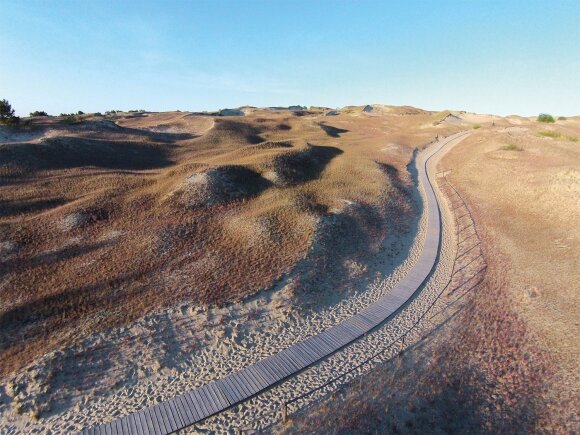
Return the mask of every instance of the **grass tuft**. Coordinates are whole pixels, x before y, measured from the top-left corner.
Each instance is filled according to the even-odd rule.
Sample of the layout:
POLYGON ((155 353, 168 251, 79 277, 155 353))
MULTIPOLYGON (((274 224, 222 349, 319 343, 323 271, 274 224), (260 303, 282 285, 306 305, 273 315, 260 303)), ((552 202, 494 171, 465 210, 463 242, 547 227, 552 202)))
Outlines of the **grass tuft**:
POLYGON ((556 131, 549 130, 539 131, 538 134, 540 136, 554 138, 559 138, 561 137, 561 133, 556 131))
POLYGON ((475 124, 474 126, 473 124, 473 129, 477 129, 481 128, 481 125, 479 124, 475 124))

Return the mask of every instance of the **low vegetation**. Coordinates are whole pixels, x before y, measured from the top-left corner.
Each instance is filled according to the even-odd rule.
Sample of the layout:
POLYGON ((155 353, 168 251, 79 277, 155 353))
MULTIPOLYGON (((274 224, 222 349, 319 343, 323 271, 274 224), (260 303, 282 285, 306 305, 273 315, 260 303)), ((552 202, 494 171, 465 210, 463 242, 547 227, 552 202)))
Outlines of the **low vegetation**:
POLYGON ((481 125, 479 124, 475 124, 474 126, 473 124, 473 129, 477 129, 481 128, 481 125))
POLYGON ((559 138, 563 135, 560 132, 551 130, 545 130, 543 131, 539 131, 538 134, 540 136, 554 138, 559 138))
POLYGON ((30 117, 43 117, 50 116, 44 111, 35 111, 30 113, 30 117))

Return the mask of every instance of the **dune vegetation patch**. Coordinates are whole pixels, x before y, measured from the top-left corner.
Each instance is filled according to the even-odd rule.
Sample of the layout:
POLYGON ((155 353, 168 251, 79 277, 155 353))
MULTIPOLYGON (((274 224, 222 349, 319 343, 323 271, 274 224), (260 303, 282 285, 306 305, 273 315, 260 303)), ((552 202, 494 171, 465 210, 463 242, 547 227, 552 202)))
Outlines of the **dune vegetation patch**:
POLYGON ((522 151, 525 149, 521 146, 516 144, 510 143, 499 148, 500 150, 505 151, 522 151))
POLYGON ((216 204, 254 196, 258 194, 270 186, 270 182, 264 178, 258 173, 246 167, 237 165, 226 165, 194 174, 187 178, 181 187, 176 193, 179 204, 189 207, 196 207, 212 205, 216 204))
POLYGON ((255 149, 268 149, 287 148, 292 148, 293 146, 291 142, 289 141, 265 141, 254 146, 255 149))

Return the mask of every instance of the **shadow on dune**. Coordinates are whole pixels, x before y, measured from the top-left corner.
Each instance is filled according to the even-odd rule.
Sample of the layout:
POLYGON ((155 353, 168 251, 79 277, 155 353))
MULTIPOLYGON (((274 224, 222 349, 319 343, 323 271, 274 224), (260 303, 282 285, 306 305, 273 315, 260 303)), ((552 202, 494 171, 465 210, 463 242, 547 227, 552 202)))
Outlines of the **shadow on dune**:
POLYGON ((12 272, 25 270, 31 268, 42 266, 48 266, 54 263, 66 261, 76 257, 82 255, 95 251, 107 245, 107 242, 101 242, 93 244, 80 246, 81 245, 74 245, 66 247, 56 251, 52 251, 38 254, 32 257, 23 259, 22 258, 18 258, 0 262, 0 276, 12 272))
POLYGON ((218 119, 215 120, 215 125, 205 136, 200 139, 209 143, 214 144, 233 142, 237 143, 250 144, 254 145, 265 141, 265 139, 259 135, 262 133, 262 129, 248 123, 226 119, 218 119))
POLYGON ((28 143, 11 144, 0 147, 0 160, 4 165, 22 168, 27 171, 67 169, 81 167, 97 167, 109 169, 141 170, 165 167, 173 163, 168 156, 168 150, 161 145, 154 144, 68 137, 56 137, 47 139, 38 144, 28 143))
POLYGON ((339 128, 324 124, 319 124, 319 125, 324 132, 329 136, 335 138, 339 138, 341 134, 349 132, 349 130, 339 128))
POLYGON ((423 210, 423 204, 416 185, 416 170, 413 157, 408 166, 414 184, 405 183, 395 166, 376 162, 386 176, 385 191, 386 198, 382 205, 374 205, 362 203, 350 203, 339 212, 331 213, 318 212, 321 217, 309 254, 296 266, 298 306, 307 306, 315 297, 318 304, 333 304, 333 296, 347 289, 354 290, 364 290, 368 284, 365 276, 388 276, 407 259, 419 228, 419 219, 423 210), (354 275, 351 268, 354 263, 365 265, 365 272, 360 275, 354 275))
POLYGON ((21 304, 8 310, 0 315, 0 351, 5 352, 25 341, 42 339, 55 333, 66 325, 81 319, 89 312, 117 309, 125 301, 132 298, 145 298, 149 292, 141 287, 128 287, 143 275, 139 273, 133 273, 122 276, 113 277, 97 283, 71 289, 51 295, 41 297, 21 304))
POLYGON ((0 217, 8 217, 26 213, 37 212, 60 206, 66 203, 65 198, 47 198, 45 199, 37 199, 15 200, 0 200, 0 217))
POLYGON ((274 168, 278 179, 282 184, 289 185, 293 185, 316 179, 317 179, 331 160, 344 152, 336 147, 326 146, 319 146, 308 144, 308 147, 300 151, 283 154, 275 158, 274 163, 274 168))

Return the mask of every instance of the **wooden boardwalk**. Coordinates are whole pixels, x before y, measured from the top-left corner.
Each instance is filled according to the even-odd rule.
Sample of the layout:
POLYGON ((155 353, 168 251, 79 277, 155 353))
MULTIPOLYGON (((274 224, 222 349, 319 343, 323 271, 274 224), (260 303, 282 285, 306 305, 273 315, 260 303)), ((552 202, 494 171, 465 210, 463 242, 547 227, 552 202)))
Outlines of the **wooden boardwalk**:
POLYGON ((427 172, 427 161, 445 145, 452 141, 463 137, 467 133, 459 133, 441 141, 419 155, 417 164, 419 179, 425 191, 425 201, 424 208, 428 216, 425 242, 420 258, 408 274, 395 286, 391 292, 352 317, 322 332, 241 370, 184 394, 146 408, 113 421, 84 430, 83 434, 104 434, 108 435, 133 434, 168 434, 191 425, 248 399, 333 354, 383 323, 411 299, 414 294, 427 278, 435 264, 440 246, 441 224, 439 205, 427 172))

